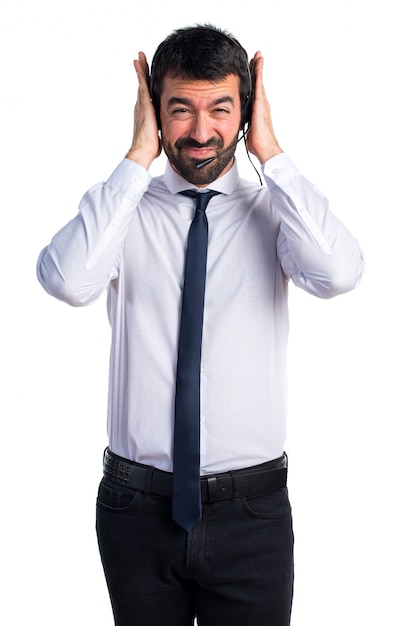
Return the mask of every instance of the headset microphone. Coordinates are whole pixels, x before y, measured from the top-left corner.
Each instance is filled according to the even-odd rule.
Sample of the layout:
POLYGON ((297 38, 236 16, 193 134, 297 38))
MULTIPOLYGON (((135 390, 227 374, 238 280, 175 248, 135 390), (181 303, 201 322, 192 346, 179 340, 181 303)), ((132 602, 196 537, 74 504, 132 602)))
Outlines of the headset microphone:
POLYGON ((196 164, 196 169, 200 169, 204 167, 212 162, 219 157, 227 152, 234 146, 245 137, 248 131, 248 129, 243 132, 243 133, 241 137, 237 139, 225 149, 215 155, 214 156, 207 159, 196 164))

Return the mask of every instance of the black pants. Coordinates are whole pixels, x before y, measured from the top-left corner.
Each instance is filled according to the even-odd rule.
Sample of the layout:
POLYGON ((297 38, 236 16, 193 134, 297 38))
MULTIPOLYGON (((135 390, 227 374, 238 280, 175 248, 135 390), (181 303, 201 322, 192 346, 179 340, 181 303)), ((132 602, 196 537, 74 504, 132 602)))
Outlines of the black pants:
POLYGON ((97 532, 100 551, 113 609, 116 626, 191 626, 196 615, 199 626, 289 626, 293 588, 293 537, 291 511, 286 487, 268 495, 212 503, 203 505, 203 517, 196 527, 188 534, 171 520, 171 499, 145 494, 103 478, 100 485, 97 502, 97 532))

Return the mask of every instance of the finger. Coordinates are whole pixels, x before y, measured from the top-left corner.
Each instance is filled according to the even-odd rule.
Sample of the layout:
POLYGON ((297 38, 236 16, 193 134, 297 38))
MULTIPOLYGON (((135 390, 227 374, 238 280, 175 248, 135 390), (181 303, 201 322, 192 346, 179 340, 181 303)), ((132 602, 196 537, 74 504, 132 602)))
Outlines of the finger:
POLYGON ((261 98, 264 92, 264 83, 263 76, 264 62, 264 58, 261 53, 262 52, 257 52, 254 58, 253 66, 252 66, 251 70, 254 80, 254 90, 256 97, 261 98))
POLYGON ((255 64, 260 58, 264 58, 262 56, 262 53, 259 51, 257 51, 254 55, 250 62, 251 65, 255 64))
POLYGON ((145 53, 141 51, 141 52, 138 53, 138 60, 143 70, 145 75, 148 77, 149 75, 149 68, 147 60, 145 53))
POLYGON ((262 71, 264 64, 264 57, 263 57, 261 52, 259 51, 255 53, 253 60, 253 71, 258 73, 262 72, 262 71))
POLYGON ((133 60, 134 65, 139 81, 144 80, 147 84, 149 80, 149 68, 145 54, 142 52, 138 52, 138 59, 133 60))

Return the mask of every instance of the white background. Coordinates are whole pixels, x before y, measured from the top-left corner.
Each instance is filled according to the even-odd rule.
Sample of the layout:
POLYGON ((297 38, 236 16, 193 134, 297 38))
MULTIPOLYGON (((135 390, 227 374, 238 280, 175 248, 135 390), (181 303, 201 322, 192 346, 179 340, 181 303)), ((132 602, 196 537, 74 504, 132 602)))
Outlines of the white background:
MULTIPOLYGON (((1 623, 10 626, 113 625, 94 529, 96 491, 101 472, 101 455, 106 443, 106 400, 109 335, 104 298, 87 309, 72 309, 45 294, 34 277, 37 255, 56 231, 76 213, 81 196, 88 187, 109 176, 129 147, 137 83, 131 60, 143 49, 150 59, 158 44, 173 28, 208 21, 231 30, 251 55, 259 48, 265 55, 265 83, 273 110, 277 137, 305 175, 327 194, 333 210, 358 238, 366 254, 367 270, 360 289, 331 301, 321 301, 291 288, 291 314, 288 452, 290 459, 289 489, 293 505, 296 540, 296 583, 292 626, 417 626, 417 545, 416 378, 417 372, 416 237, 417 121, 417 22, 412 1, 362 0, 279 0, 248 4, 221 1, 181 3, 95 0, 60 2, 18 0, 3 3, 0 16, 1 74, 0 148, 1 152, 1 350, 2 371, 1 452, 1 623)), ((256 178, 239 145, 240 173, 256 178)), ((164 165, 161 158, 153 168, 158 174, 164 165)))

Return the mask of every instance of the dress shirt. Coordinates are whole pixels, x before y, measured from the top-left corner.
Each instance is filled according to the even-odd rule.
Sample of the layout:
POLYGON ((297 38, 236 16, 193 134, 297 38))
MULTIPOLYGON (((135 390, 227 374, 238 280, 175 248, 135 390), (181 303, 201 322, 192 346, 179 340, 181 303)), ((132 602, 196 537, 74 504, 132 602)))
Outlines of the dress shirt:
MULTIPOLYGON (((208 207, 209 236, 201 372, 201 474, 228 471, 258 464, 282 456, 286 434, 286 356, 288 332, 288 281, 319 297, 328 298, 355 288, 362 274, 363 260, 357 241, 329 209, 326 197, 304 178, 287 154, 279 154, 263 165, 266 187, 239 178, 237 164, 208 187, 222 193, 211 200, 208 207)), ((109 446, 115 454, 171 472, 172 466, 174 403, 177 350, 186 241, 195 206, 194 200, 177 193, 194 187, 174 171, 168 163, 164 175, 152 178, 143 167, 125 158, 106 182, 95 185, 83 196, 77 216, 58 233, 38 257, 38 278, 47 292, 77 307, 92 303, 106 288, 108 292, 108 312, 112 330, 109 384, 108 425, 109 446)))

